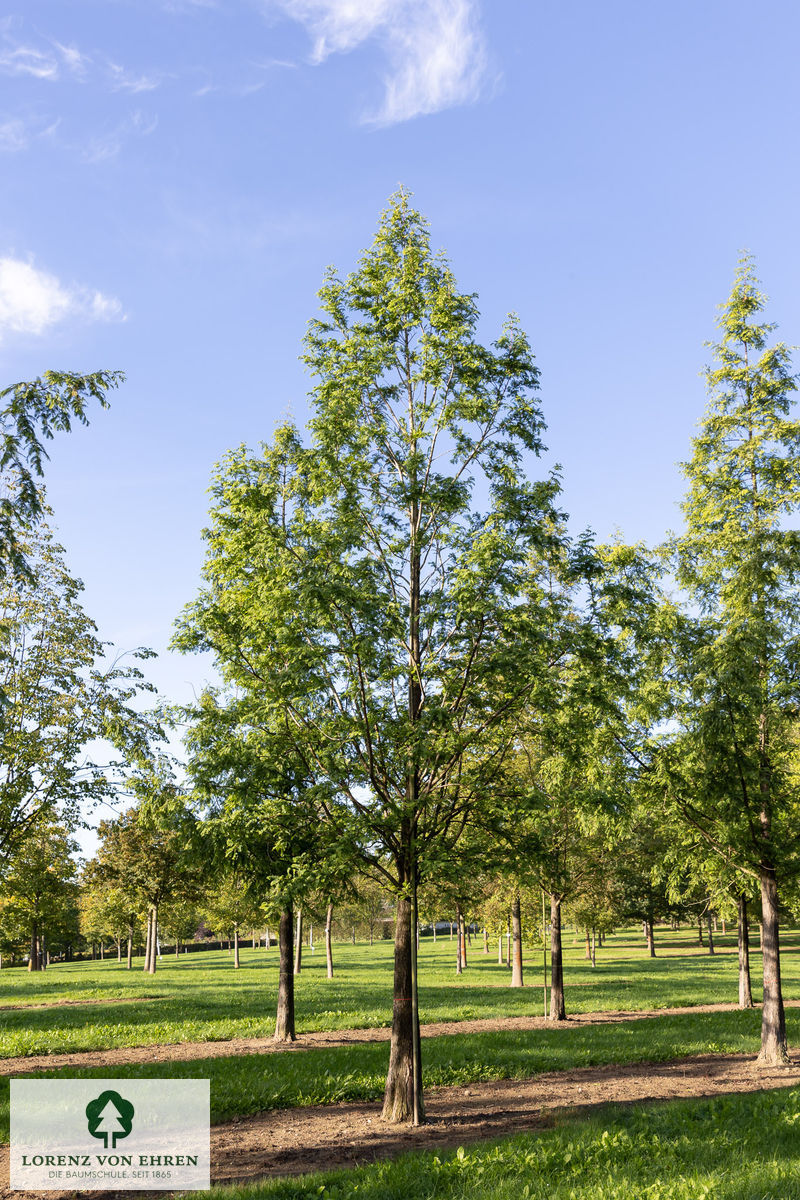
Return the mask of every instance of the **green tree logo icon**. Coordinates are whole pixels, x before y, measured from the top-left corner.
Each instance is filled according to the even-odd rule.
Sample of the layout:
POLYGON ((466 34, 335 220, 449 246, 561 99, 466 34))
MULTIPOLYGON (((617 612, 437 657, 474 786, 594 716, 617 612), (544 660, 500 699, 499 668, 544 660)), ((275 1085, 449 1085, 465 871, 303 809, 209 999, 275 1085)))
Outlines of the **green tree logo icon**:
POLYGON ((103 1139, 105 1149, 109 1149, 109 1138, 111 1150, 116 1147, 117 1140, 128 1136, 131 1132, 134 1114, 134 1106, 113 1090, 106 1090, 88 1104, 85 1110, 90 1134, 94 1137, 103 1139))

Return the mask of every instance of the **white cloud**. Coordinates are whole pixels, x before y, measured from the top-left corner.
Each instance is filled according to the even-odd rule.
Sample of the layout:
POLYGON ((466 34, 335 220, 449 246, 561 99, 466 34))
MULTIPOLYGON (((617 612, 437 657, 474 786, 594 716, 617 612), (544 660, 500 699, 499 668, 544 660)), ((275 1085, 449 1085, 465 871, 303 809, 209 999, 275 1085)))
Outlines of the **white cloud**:
POLYGON ((146 137, 153 133, 158 125, 158 116, 148 115, 140 110, 136 110, 112 128, 93 138, 80 149, 80 156, 84 162, 95 164, 112 160, 118 156, 127 140, 134 136, 146 137))
POLYGON ((60 55, 66 69, 76 78, 82 80, 86 78, 88 69, 92 62, 91 58, 77 49, 74 45, 62 45, 54 40, 53 44, 60 55))
POLYGON ((14 152, 26 149, 29 143, 29 130, 24 121, 18 118, 0 119, 0 152, 14 152))
POLYGON ((38 268, 29 262, 11 256, 0 258, 0 340, 8 333, 40 335, 51 327, 70 317, 92 320, 106 320, 123 319, 122 307, 119 301, 100 292, 78 287, 65 286, 57 277, 38 268))
POLYGON ((155 89, 160 85, 160 79, 151 75, 138 75, 127 70, 119 64, 109 61, 107 69, 112 89, 116 91, 126 91, 134 94, 155 89))
POLYGON ((58 78, 59 72, 58 61, 52 53, 41 51, 33 47, 21 45, 17 45, 0 51, 0 70, 12 75, 29 75, 39 79, 54 80, 58 78))
POLYGON ((391 68, 385 80, 385 96, 380 109, 363 117, 367 123, 387 125, 476 100, 486 73, 486 50, 477 15, 476 0, 276 0, 286 14, 306 27, 313 40, 312 62, 320 63, 333 53, 348 53, 372 38, 382 44, 391 68))

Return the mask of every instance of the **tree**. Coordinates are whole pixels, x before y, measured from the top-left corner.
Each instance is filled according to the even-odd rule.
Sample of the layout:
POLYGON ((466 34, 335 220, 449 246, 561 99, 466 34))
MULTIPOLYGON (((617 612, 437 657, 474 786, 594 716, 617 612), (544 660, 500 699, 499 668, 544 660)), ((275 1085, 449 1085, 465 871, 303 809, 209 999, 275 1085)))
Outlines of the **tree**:
POLYGON ((6 902, 2 914, 3 923, 24 931, 29 941, 29 971, 40 971, 46 966, 48 949, 54 949, 59 934, 68 931, 71 942, 77 934, 77 865, 73 856, 78 847, 63 828, 52 822, 42 822, 33 836, 29 838, 15 860, 5 879, 6 902))
POLYGON ((58 431, 70 431, 73 421, 88 424, 87 410, 90 400, 97 400, 102 407, 108 407, 106 393, 124 380, 124 374, 118 371, 102 371, 87 375, 48 371, 41 378, 12 385, 0 393, 0 474, 12 480, 11 492, 0 500, 0 580, 7 575, 30 575, 30 565, 24 539, 32 525, 40 519, 44 511, 44 502, 39 483, 43 473, 43 462, 48 457, 42 441, 50 440, 58 431))
POLYGON ((796 388, 787 346, 767 343, 773 327, 757 318, 765 304, 750 256, 741 259, 733 289, 718 321, 723 337, 713 348, 716 362, 705 372, 710 395, 703 423, 685 470, 689 485, 684 507, 687 528, 673 543, 676 576, 692 606, 675 663, 677 735, 667 742, 660 759, 661 776, 681 816, 731 865, 759 881, 763 926, 763 999, 760 1062, 777 1065, 788 1059, 781 983, 778 921, 779 881, 797 872, 800 828, 797 785, 792 776, 793 728, 800 701, 797 666, 800 659, 800 536, 790 525, 800 503, 800 424, 792 414, 792 394, 796 388))
POLYGON ((243 448, 228 455, 215 478, 204 591, 185 614, 180 645, 213 650, 227 683, 247 691, 284 731, 316 787, 331 828, 355 835, 365 862, 386 880, 396 896, 394 999, 390 1060, 383 1111, 389 1121, 423 1119, 414 929, 417 885, 456 847, 471 804, 481 796, 512 740, 511 726, 542 666, 542 633, 554 615, 549 596, 538 586, 531 564, 561 550, 561 520, 554 508, 559 480, 527 481, 526 460, 542 451, 543 418, 536 400, 538 373, 527 339, 513 317, 491 348, 476 341, 476 298, 460 293, 446 260, 432 253, 426 224, 401 190, 383 215, 375 241, 348 279, 329 272, 320 293, 322 316, 310 324, 304 359, 315 380, 309 444, 289 425, 256 457, 243 448))
MULTIPOLYGON (((44 521, 34 530, 29 530, 18 548, 33 574, 0 576, 0 624, 3 652, 0 656, 0 688, 5 696, 0 712, 0 865, 38 824, 56 817, 73 828, 83 807, 114 792, 120 779, 121 764, 96 762, 86 749, 99 739, 121 751, 129 763, 147 757, 155 723, 130 704, 142 690, 149 690, 139 670, 108 659, 107 645, 99 640, 95 626, 80 604, 82 584, 70 575, 64 563, 63 553, 44 521)), ((134 657, 147 658, 151 652, 138 651, 134 657)))

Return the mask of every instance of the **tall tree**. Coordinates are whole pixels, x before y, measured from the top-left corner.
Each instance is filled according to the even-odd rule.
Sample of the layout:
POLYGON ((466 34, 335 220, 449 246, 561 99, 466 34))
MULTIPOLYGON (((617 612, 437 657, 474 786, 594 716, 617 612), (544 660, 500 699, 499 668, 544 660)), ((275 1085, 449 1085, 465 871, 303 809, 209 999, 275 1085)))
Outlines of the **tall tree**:
POLYGON ((453 852, 473 800, 481 795, 512 739, 511 727, 542 665, 544 628, 553 620, 553 606, 530 564, 561 550, 556 477, 532 484, 525 477, 526 458, 542 451, 543 420, 536 398, 538 374, 526 337, 512 317, 491 348, 476 341, 476 298, 460 293, 446 260, 431 251, 427 226, 403 191, 390 201, 372 245, 346 280, 330 271, 319 294, 323 316, 310 324, 304 359, 315 380, 308 447, 294 428, 284 426, 259 457, 242 449, 228 455, 216 477, 204 592, 186 614, 180 644, 214 651, 225 678, 274 711, 319 793, 332 828, 355 832, 367 864, 384 877, 396 896, 394 999, 390 1060, 383 1111, 389 1121, 423 1120, 414 926, 419 877, 453 852))
POLYGON ((793 413, 794 378, 787 345, 768 342, 773 328, 759 317, 765 303, 750 257, 743 257, 719 321, 722 337, 714 347, 715 363, 705 372, 711 397, 686 470, 689 486, 684 506, 686 530, 674 543, 676 575, 694 609, 673 670, 679 684, 676 712, 683 733, 661 756, 661 767, 680 814, 732 865, 759 880, 763 925, 763 1001, 760 1062, 777 1065, 788 1059, 781 983, 778 914, 779 881, 798 869, 800 794, 791 773, 792 725, 800 698, 797 668, 800 654, 800 537, 793 525, 800 502, 800 425, 793 413))

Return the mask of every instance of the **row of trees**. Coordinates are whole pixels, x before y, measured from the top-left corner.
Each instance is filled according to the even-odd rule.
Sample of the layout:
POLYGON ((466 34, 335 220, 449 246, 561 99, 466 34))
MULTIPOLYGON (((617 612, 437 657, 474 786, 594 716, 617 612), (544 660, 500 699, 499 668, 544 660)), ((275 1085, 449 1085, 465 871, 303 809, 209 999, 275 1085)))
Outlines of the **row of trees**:
MULTIPOLYGON (((757 886, 763 923, 764 989, 761 1061, 786 1061, 778 934, 779 881, 793 879, 797 863, 798 539, 789 524, 798 502, 800 425, 792 418, 789 354, 758 318, 763 302, 748 258, 740 265, 708 373, 709 408, 687 469, 686 531, 657 550, 570 536, 559 503, 558 471, 534 480, 529 471, 544 448, 538 372, 527 339, 513 317, 491 348, 478 341, 475 297, 461 293, 445 260, 431 251, 426 225, 402 191, 385 212, 375 241, 346 280, 330 271, 320 293, 321 316, 309 325, 304 359, 314 379, 308 441, 288 423, 256 454, 242 447, 227 455, 214 476, 204 589, 183 615, 175 645, 213 653, 223 686, 206 692, 189 717, 187 745, 194 797, 222 855, 280 903, 282 955, 289 971, 293 904, 312 883, 330 892, 356 868, 384 881, 396 900, 394 1008, 384 1115, 389 1121, 423 1120, 415 936, 422 890, 501 870, 522 885, 533 861, 549 894, 555 972, 562 906, 586 857, 575 849, 628 819, 640 832, 642 852, 659 856, 650 880, 676 876, 689 856, 744 904, 757 886)), ((656 913, 652 905, 641 913, 651 932, 656 913)))
MULTIPOLYGON (((113 837, 131 838, 144 821, 164 839, 150 873, 177 847, 174 873, 192 884, 186 846, 199 836, 214 867, 278 914, 281 965, 277 1036, 293 1036, 291 984, 294 910, 313 892, 332 898, 358 873, 389 889, 396 903, 393 1023, 383 1116, 392 1121, 423 1120, 415 929, 432 892, 450 895, 458 920, 477 905, 474 881, 502 878, 517 934, 531 877, 550 897, 555 1017, 564 1014, 558 999, 562 908, 581 901, 596 928, 626 870, 643 880, 640 913, 652 945, 659 898, 692 887, 735 898, 744 931, 748 901, 757 898, 763 927, 764 992, 761 1061, 787 1059, 777 920, 797 875, 798 549, 792 518, 798 504, 800 425, 793 417, 790 354, 759 318, 764 303, 749 258, 741 262, 708 373, 709 406, 686 470, 685 531, 657 550, 571 535, 560 502, 559 472, 530 474, 544 448, 538 372, 527 338, 513 317, 491 347, 479 342, 476 297, 460 293, 446 260, 431 251, 427 227, 402 190, 390 203, 372 246, 345 280, 329 271, 304 345, 314 382, 308 436, 286 423, 260 451, 232 450, 215 472, 203 589, 181 618, 175 645, 213 653, 221 682, 185 714, 188 788, 179 787, 151 749, 156 724, 135 713, 141 675, 107 664, 57 549, 41 527, 40 437, 84 414, 86 395, 102 396, 115 377, 53 377, 6 393, 4 466, 17 474, 0 529, 5 611, 0 849, 17 851, 55 811, 76 821, 79 804, 120 786, 109 764, 83 764, 79 752, 99 736, 121 747, 140 817, 115 823, 113 837), (55 668, 46 650, 62 636, 66 667, 55 668), (619 855, 620 829, 639 847, 629 856, 619 855)), ((146 940, 151 963, 161 895, 153 881, 146 940)))

